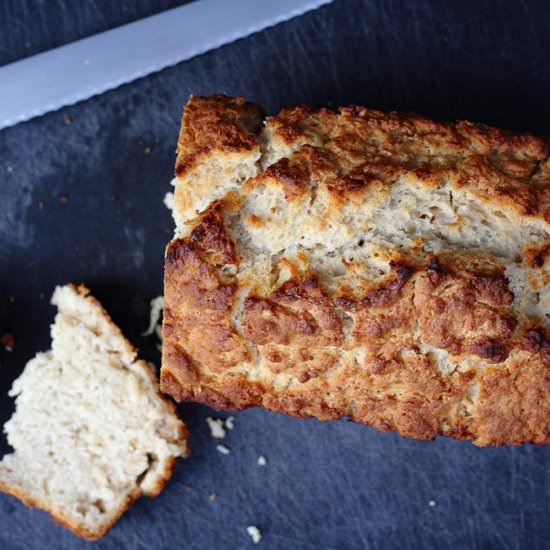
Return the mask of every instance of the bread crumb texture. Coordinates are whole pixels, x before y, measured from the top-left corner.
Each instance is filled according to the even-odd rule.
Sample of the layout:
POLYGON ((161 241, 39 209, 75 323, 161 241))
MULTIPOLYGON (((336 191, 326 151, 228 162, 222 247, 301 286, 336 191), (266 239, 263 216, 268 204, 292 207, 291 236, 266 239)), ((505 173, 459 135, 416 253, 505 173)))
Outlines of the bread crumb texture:
POLYGON ((20 377, 14 383, 9 395, 16 398, 16 412, 3 428, 14 451, 0 461, 0 489, 17 497, 27 504, 48 511, 55 521, 82 537, 94 539, 103 535, 139 495, 157 496, 171 474, 176 457, 187 455, 187 430, 176 414, 174 406, 159 395, 155 378, 147 363, 137 359, 136 352, 100 305, 83 286, 67 285, 56 289, 52 301, 59 309, 52 328, 52 350, 38 355, 28 363, 20 377))
POLYGON ((326 420, 347 417, 382 431, 395 431, 405 436, 428 440, 440 435, 471 440, 479 446, 550 442, 550 180, 549 141, 526 134, 518 135, 470 122, 438 123, 413 114, 386 113, 355 106, 314 111, 302 106, 283 110, 276 116, 264 117, 260 109, 238 97, 192 97, 185 108, 177 152, 174 206, 176 234, 166 251, 164 338, 161 388, 179 401, 192 400, 220 408, 241 409, 255 405, 292 415, 326 420))
POLYGON ((261 541, 262 537, 261 530, 257 527, 252 525, 246 527, 248 535, 251 537, 253 544, 257 544, 261 541))

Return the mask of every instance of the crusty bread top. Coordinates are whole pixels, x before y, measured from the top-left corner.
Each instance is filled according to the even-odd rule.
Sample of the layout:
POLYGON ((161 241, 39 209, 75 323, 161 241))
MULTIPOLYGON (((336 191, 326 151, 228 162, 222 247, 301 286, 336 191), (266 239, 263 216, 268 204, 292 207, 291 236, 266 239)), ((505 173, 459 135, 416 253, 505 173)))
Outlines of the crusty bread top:
POLYGON ((179 146, 175 195, 176 238, 169 245, 166 258, 164 346, 161 386, 177 399, 193 399, 223 407, 263 406, 296 415, 335 418, 345 415, 383 430, 395 430, 412 437, 431 438, 438 434, 471 439, 479 445, 550 441, 550 397, 548 393, 550 292, 550 170, 549 141, 527 134, 517 135, 470 122, 437 123, 415 115, 389 114, 354 106, 332 111, 293 107, 261 122, 259 109, 239 99, 217 96, 210 98, 192 97, 185 110, 179 146))
POLYGON ((49 511, 54 519, 80 536, 92 539, 102 536, 134 500, 142 494, 157 496, 169 478, 176 458, 187 453, 187 429, 176 413, 174 405, 159 395, 156 378, 147 364, 137 359, 137 353, 100 304, 84 286, 67 285, 56 289, 52 301, 59 309, 52 327, 52 350, 38 355, 30 361, 9 394, 16 397, 16 412, 3 428, 14 451, 0 461, 0 490, 13 494, 28 504, 49 511))

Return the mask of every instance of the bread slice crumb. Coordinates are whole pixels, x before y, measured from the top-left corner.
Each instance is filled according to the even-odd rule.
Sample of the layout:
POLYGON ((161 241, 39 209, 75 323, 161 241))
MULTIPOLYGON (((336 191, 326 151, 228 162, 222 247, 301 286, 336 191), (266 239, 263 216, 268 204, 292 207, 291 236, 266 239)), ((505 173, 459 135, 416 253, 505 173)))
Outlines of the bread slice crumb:
POLYGON ((3 428, 14 451, 0 461, 0 489, 17 497, 29 506, 35 506, 49 512, 54 520, 84 538, 97 539, 107 531, 135 499, 142 495, 155 496, 159 494, 171 474, 176 458, 188 454, 186 426, 176 415, 174 404, 160 397, 156 380, 147 363, 137 359, 137 353, 99 303, 84 286, 69 285, 56 288, 52 300, 58 311, 52 329, 52 349, 33 358, 13 385, 9 395, 16 398, 16 411, 3 428))
POLYGON ((260 455, 257 462, 259 466, 265 466, 267 465, 267 461, 265 457, 262 455, 260 455))
POLYGON ((173 211, 175 204, 175 197, 173 192, 167 192, 164 197, 163 202, 166 207, 167 208, 171 211, 173 211))
POLYGON ((160 320, 163 308, 163 296, 157 296, 151 300, 150 305, 150 316, 149 323, 148 327, 146 331, 142 333, 142 336, 148 336, 154 333, 160 334, 160 320))
POLYGON ((261 540, 262 539, 262 535, 260 529, 255 526, 251 525, 246 527, 247 531, 247 532, 251 538, 254 544, 258 544, 261 540))
POLYGON ((206 421, 210 429, 211 435, 214 439, 221 439, 225 437, 226 433, 224 427, 224 419, 215 419, 207 416, 206 421))
POLYGON ((228 455, 230 453, 230 449, 227 447, 221 444, 218 444, 216 447, 219 452, 224 455, 228 455))

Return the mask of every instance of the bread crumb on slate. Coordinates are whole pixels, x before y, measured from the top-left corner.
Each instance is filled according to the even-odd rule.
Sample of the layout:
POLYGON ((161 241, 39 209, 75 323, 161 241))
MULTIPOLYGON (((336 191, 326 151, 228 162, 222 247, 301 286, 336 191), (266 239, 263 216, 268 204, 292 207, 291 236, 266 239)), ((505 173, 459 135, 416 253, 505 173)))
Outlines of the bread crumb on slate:
POLYGON ((163 296, 158 296, 150 301, 150 316, 149 323, 148 327, 146 331, 142 333, 142 336, 147 336, 151 335, 157 331, 155 327, 160 326, 160 319, 163 308, 163 296))
POLYGON ((185 485, 184 487, 187 492, 192 492, 193 490, 193 489, 192 485, 185 485))
POLYGON ((225 437, 226 433, 224 427, 224 419, 215 419, 207 416, 206 421, 210 429, 211 435, 214 439, 221 439, 225 437))
POLYGON ((71 125, 72 123, 72 117, 70 115, 66 114, 65 114, 63 118, 64 120, 65 125, 71 125))
POLYGON ((67 195, 61 195, 59 198, 59 202, 61 202, 63 204, 67 204, 69 201, 69 199, 67 195))
POLYGON ((163 202, 166 207, 167 208, 171 211, 173 211, 175 203, 174 202, 174 193, 172 192, 167 192, 164 197, 163 202))
POLYGON ((261 540, 262 536, 260 529, 255 526, 251 525, 246 527, 246 529, 254 544, 258 544, 261 540))
POLYGON ((258 458, 258 465, 261 466, 265 466, 267 465, 267 461, 265 457, 262 455, 261 454, 258 458))
POLYGON ((38 206, 39 210, 42 210, 44 207, 44 203, 43 201, 39 201, 38 206))
POLYGON ((230 416, 225 419, 225 427, 229 430, 233 430, 234 428, 234 420, 235 420, 233 416, 230 416))
POLYGON ((215 501, 217 497, 216 493, 211 493, 208 498, 210 502, 214 502, 215 501))
POLYGON ((15 338, 13 334, 9 333, 5 333, 1 336, 0 340, 5 350, 9 352, 12 352, 15 346, 15 338))
POLYGON ((145 147, 144 152, 147 156, 151 151, 151 147, 145 147))
POLYGON ((218 444, 216 447, 219 452, 224 455, 228 455, 230 453, 230 449, 224 445, 218 444))
POLYGON ((435 507, 437 506, 437 502, 434 500, 430 500, 428 503, 429 506, 431 507, 435 507))

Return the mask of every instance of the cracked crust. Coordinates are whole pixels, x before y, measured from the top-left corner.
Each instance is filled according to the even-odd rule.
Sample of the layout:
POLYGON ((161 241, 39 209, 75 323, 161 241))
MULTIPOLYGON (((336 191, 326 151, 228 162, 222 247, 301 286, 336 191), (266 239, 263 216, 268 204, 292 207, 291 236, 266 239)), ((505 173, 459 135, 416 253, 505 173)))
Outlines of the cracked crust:
POLYGON ((300 417, 313 416, 323 420, 345 417, 381 430, 421 439, 444 435, 484 445, 550 443, 550 324, 549 257, 550 239, 550 178, 548 141, 527 134, 517 135, 469 122, 437 123, 415 115, 387 114, 360 107, 313 111, 303 107, 287 109, 258 125, 259 110, 241 99, 219 97, 191 98, 185 110, 177 160, 192 158, 184 171, 177 169, 176 195, 187 199, 176 207, 177 234, 166 252, 164 339, 161 389, 179 401, 193 400, 221 408, 241 409, 255 405, 300 417), (199 141, 209 156, 193 156, 199 141), (226 161, 232 170, 219 171, 226 161), (237 157, 242 169, 235 176, 237 157))

